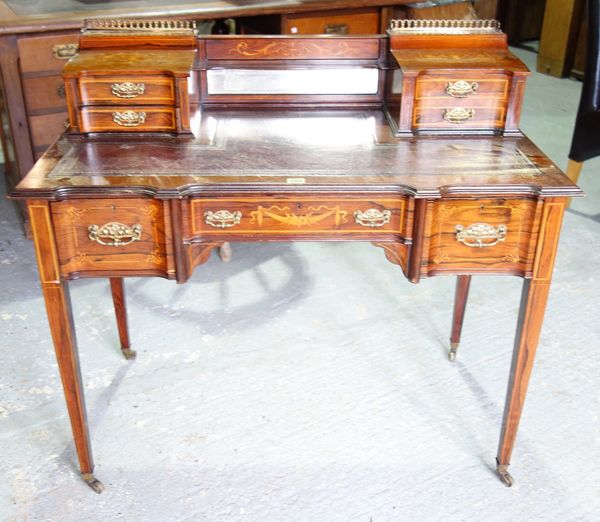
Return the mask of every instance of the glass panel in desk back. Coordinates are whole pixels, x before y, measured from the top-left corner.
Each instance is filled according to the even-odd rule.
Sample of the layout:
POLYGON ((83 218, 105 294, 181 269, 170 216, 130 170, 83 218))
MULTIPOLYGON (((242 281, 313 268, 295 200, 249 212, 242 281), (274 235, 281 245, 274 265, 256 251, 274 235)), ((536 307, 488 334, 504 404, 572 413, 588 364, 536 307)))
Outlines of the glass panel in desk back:
POLYGON ((235 69, 215 68, 207 71, 208 94, 213 95, 243 94, 252 95, 284 94, 293 95, 372 95, 378 92, 379 72, 376 68, 359 68, 301 69, 273 70, 267 69, 235 69))

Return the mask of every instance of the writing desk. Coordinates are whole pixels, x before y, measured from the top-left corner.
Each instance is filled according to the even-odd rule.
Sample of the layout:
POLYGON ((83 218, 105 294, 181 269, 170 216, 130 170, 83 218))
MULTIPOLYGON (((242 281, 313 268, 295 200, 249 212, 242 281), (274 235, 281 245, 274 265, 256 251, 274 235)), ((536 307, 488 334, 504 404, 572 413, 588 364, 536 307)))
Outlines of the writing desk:
POLYGON ((565 204, 581 192, 528 138, 521 135, 421 135, 397 137, 383 107, 317 109, 198 106, 190 112, 190 134, 183 137, 143 134, 65 135, 49 149, 11 196, 27 200, 44 297, 83 478, 99 493, 103 487, 93 475, 93 462, 67 281, 82 277, 109 277, 124 355, 133 358, 127 329, 123 277, 159 276, 185 283, 196 266, 206 261, 212 249, 227 241, 368 241, 383 249, 386 256, 414 284, 427 277, 446 274, 458 276, 450 355, 455 358, 471 275, 503 274, 523 277, 524 284, 497 459, 497 472, 506 485, 513 484, 508 469, 542 324, 565 204))

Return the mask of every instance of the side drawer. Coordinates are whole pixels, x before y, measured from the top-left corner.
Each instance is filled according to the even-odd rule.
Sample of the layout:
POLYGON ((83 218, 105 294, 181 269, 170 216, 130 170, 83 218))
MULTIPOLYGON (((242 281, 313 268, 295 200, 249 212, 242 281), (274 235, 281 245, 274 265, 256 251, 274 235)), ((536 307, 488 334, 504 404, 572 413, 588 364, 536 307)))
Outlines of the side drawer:
POLYGON ((80 115, 81 121, 80 128, 81 132, 151 132, 175 130, 175 109, 171 107, 147 107, 128 106, 124 107, 85 107, 81 109, 80 115))
POLYGON ((175 105, 175 97, 173 79, 167 76, 138 76, 126 78, 122 77, 98 76, 84 76, 79 79, 80 96, 83 104, 88 105, 100 104, 105 105, 148 105, 175 105))
POLYGON ((234 236, 240 238, 256 236, 280 236, 285 235, 330 238, 351 232, 362 238, 389 240, 406 239, 410 221, 406 198, 398 196, 365 198, 336 197, 307 197, 297 196, 287 199, 282 197, 265 200, 254 198, 239 198, 193 199, 190 203, 190 232, 192 236, 234 236))
POLYGON ((534 199, 486 199, 484 200, 443 200, 430 203, 430 214, 429 231, 425 233, 429 248, 424 257, 425 275, 439 272, 468 271, 475 273, 480 272, 503 272, 524 274, 531 270, 537 241, 537 230, 542 206, 534 199))
POLYGON ((445 78, 436 76, 428 76, 426 75, 417 79, 415 97, 418 100, 422 98, 439 98, 443 100, 492 98, 507 99, 510 87, 509 78, 505 75, 488 75, 482 78, 476 75, 454 76, 445 78))
POLYGON ((282 18, 282 34, 378 34, 380 31, 380 16, 379 9, 375 8, 367 8, 365 9, 356 9, 329 11, 315 12, 291 15, 284 15, 282 18))
POLYGON ((166 270, 166 239, 164 229, 163 203, 155 200, 123 199, 92 199, 63 201, 52 204, 52 217, 57 238, 58 255, 63 275, 86 271, 96 272, 107 270, 113 270, 137 272, 166 270))
POLYGON ((416 107, 414 111, 413 126, 416 130, 446 130, 459 132, 465 130, 483 130, 487 129, 494 130, 503 128, 506 120, 506 111, 504 105, 479 107, 474 105, 466 106, 451 103, 446 107, 432 107, 426 106, 416 107))
POLYGON ((76 54, 78 50, 79 32, 74 32, 73 34, 51 35, 28 37, 19 37, 18 44, 21 72, 26 73, 46 71, 55 71, 59 74, 64 67, 67 60, 76 54))

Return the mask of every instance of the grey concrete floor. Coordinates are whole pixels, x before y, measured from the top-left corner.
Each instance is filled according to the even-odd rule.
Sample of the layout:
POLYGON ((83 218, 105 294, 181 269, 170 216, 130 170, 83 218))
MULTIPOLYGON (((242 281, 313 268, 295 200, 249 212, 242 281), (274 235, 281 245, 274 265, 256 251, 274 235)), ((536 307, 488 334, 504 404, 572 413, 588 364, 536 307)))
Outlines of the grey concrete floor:
MULTIPOLYGON (((587 162, 580 180, 589 197, 575 201, 566 216, 552 291, 535 368, 511 468, 517 484, 505 489, 493 472, 521 284, 519 278, 481 277, 474 281, 458 361, 450 365, 446 357, 455 278, 439 277, 411 286, 379 250, 368 244, 235 244, 233 262, 223 265, 215 255, 185 286, 158 279, 127 280, 131 330, 139 359, 129 363, 120 356, 107 281, 75 281, 71 286, 97 472, 107 489, 99 497, 79 480, 71 435, 39 287, 31 244, 21 236, 11 204, 0 200, 0 484, 0 519, 14 521, 134 520, 139 521, 363 521, 600 520, 600 298, 600 159, 587 162)), ((527 92, 522 128, 563 168, 565 164, 581 84, 533 74, 527 92)), ((517 51, 533 67, 535 54, 517 51)))

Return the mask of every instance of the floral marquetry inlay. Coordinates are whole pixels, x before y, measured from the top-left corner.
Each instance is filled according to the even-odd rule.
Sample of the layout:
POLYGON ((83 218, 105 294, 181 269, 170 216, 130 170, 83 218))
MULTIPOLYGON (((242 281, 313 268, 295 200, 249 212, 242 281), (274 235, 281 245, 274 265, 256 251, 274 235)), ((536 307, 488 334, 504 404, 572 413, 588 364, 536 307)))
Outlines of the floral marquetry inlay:
POLYGON ((308 207, 309 213, 302 215, 298 215, 291 212, 289 207, 272 206, 268 208, 260 206, 256 210, 250 213, 251 219, 251 223, 255 223, 259 226, 263 226, 263 220, 267 217, 284 224, 297 227, 315 225, 333 216, 335 225, 339 225, 347 222, 347 211, 343 210, 338 206, 331 208, 326 206, 312 207, 308 207))
POLYGON ((440 263, 451 261, 451 258, 442 249, 438 249, 432 260, 433 260, 433 263, 438 264, 442 264, 440 263))
POLYGON ((67 208, 67 213, 70 217, 72 221, 74 221, 80 219, 82 215, 86 213, 88 209, 84 208, 80 208, 72 207, 72 206, 67 208))
MULTIPOLYGON (((247 41, 242 41, 229 51, 229 54, 235 54, 246 57, 257 58, 266 58, 270 57, 283 58, 298 58, 318 55, 325 52, 323 48, 317 44, 312 42, 290 40, 283 42, 272 42, 265 45, 261 43, 257 44, 252 44, 247 41)), ((329 46, 326 52, 329 56, 344 56, 350 49, 347 42, 340 41, 338 45, 334 51, 329 46)))
POLYGON ((507 261, 509 262, 516 263, 520 262, 521 259, 519 253, 519 249, 515 247, 511 252, 507 254, 503 257, 503 261, 507 261))
POLYGON ((146 261, 149 262, 153 263, 157 265, 162 265, 163 261, 160 250, 159 249, 155 249, 155 251, 147 256, 146 261))

